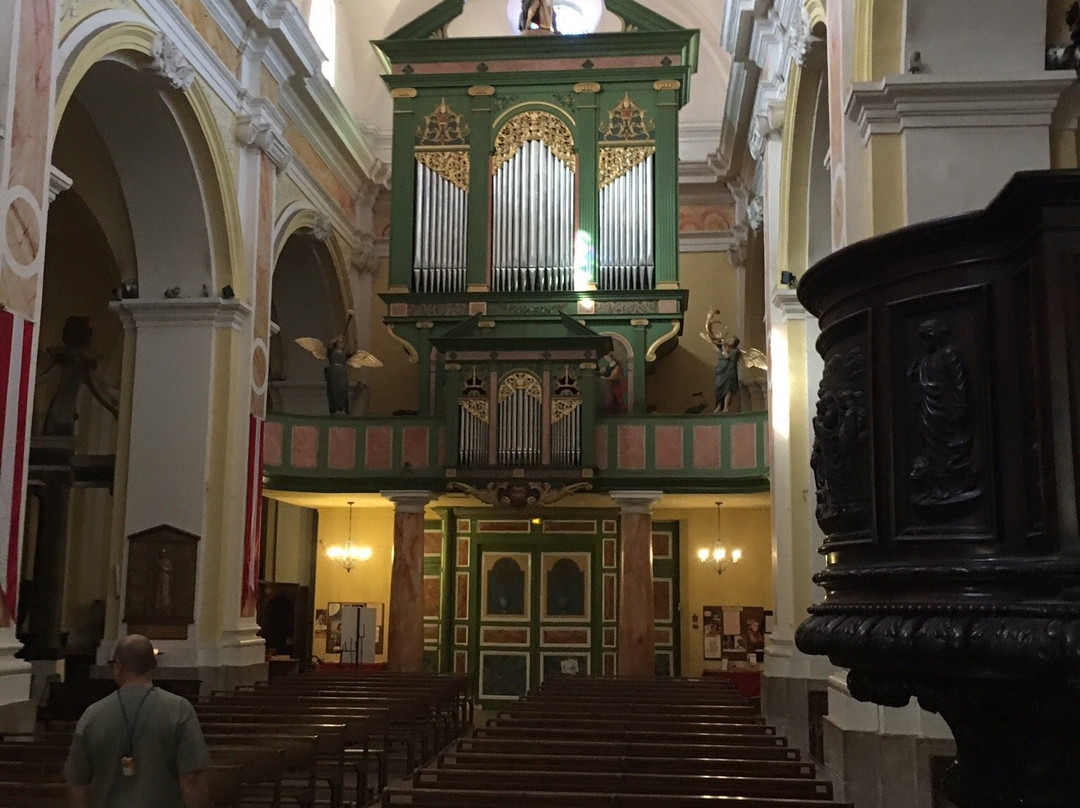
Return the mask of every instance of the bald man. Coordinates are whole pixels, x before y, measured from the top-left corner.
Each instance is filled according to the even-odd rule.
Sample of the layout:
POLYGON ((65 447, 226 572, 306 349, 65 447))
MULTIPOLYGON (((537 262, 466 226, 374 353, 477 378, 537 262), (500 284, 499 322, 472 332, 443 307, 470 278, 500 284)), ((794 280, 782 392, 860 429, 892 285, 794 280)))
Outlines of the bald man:
POLYGON ((117 691, 88 707, 78 722, 64 771, 72 808, 212 808, 204 769, 209 763, 208 751, 194 709, 186 699, 153 687, 152 676, 157 664, 151 640, 141 635, 130 635, 119 640, 110 663, 117 691))

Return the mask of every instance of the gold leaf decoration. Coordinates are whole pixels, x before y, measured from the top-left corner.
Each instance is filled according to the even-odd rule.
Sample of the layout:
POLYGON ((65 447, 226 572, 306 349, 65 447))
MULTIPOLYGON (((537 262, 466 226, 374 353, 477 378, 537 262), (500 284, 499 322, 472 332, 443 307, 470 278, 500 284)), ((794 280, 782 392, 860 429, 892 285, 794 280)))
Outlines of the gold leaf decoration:
POLYGON ((463 398, 459 400, 459 408, 467 412, 484 423, 488 423, 489 419, 489 409, 487 399, 467 398, 463 398))
POLYGON ((603 147, 599 149, 599 184, 601 188, 606 187, 629 172, 644 161, 655 152, 655 146, 644 146, 640 147, 603 147))
POLYGON ((582 402, 580 398, 557 398, 552 401, 552 407, 551 420, 552 424, 558 423, 576 410, 580 408, 582 402))
POLYGON ((633 102, 627 92, 624 97, 609 113, 609 122, 601 125, 599 130, 602 134, 601 141, 616 142, 650 141, 656 124, 647 119, 644 109, 633 102))
POLYGON ((520 371, 508 374, 499 385, 498 394, 498 399, 500 403, 518 391, 524 391, 528 396, 542 401, 542 389, 538 379, 530 373, 520 371))
POLYGON ((470 130, 467 124, 463 122, 463 116, 454 112, 443 97, 430 116, 425 116, 424 125, 417 127, 417 138, 419 146, 456 146, 467 145, 470 130))
POLYGON ((529 110, 514 116, 500 130, 494 143, 493 173, 499 169, 503 164, 513 158, 527 141, 543 141, 561 161, 572 171, 576 171, 576 165, 573 136, 568 126, 556 116, 550 113, 538 110, 529 110))
POLYGON ((464 191, 469 191, 470 165, 469 152, 463 148, 458 150, 438 151, 418 150, 415 154, 417 161, 421 163, 444 179, 464 191))

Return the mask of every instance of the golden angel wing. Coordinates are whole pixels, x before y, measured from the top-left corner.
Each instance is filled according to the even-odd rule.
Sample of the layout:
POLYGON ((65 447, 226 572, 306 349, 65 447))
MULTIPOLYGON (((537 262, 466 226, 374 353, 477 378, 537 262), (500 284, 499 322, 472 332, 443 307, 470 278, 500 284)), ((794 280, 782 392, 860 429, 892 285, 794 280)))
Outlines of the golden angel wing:
POLYGON ((349 366, 354 368, 371 367, 382 367, 383 363, 380 360, 370 353, 362 350, 358 350, 350 356, 346 363, 349 366))
POLYGON ((745 368, 755 368, 764 370, 768 370, 767 357, 761 350, 751 348, 742 352, 739 359, 745 368))
POLYGON ((327 351, 326 347, 320 339, 309 337, 302 337, 295 340, 296 344, 313 354, 318 359, 323 360, 327 359, 327 351))

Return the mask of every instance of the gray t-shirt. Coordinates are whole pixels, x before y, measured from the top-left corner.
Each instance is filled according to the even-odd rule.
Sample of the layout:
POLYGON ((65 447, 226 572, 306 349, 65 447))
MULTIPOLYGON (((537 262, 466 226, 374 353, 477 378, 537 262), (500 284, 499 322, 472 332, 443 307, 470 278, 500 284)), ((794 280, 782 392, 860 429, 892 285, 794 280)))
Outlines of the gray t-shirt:
POLYGON ((182 799, 178 775, 209 766, 209 754, 193 707, 186 699, 156 688, 149 689, 141 685, 129 685, 88 707, 78 722, 64 771, 67 782, 77 785, 89 785, 91 808, 182 808, 182 799), (134 728, 132 753, 136 771, 134 776, 124 776, 120 759, 128 753, 128 723, 134 728))

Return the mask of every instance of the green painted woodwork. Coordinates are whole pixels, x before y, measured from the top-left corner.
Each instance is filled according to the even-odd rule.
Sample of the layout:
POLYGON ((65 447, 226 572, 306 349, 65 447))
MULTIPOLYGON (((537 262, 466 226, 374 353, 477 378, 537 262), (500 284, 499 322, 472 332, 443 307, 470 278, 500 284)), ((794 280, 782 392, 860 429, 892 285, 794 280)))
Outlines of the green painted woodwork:
POLYGON ((624 489, 659 489, 673 493, 727 493, 768 491, 768 473, 766 445, 767 412, 738 415, 628 416, 589 416, 596 408, 587 406, 584 412, 594 425, 583 419, 583 466, 569 470, 543 467, 458 469, 443 458, 450 458, 446 436, 456 431, 456 411, 446 418, 346 418, 334 416, 268 416, 264 471, 265 485, 269 490, 321 492, 373 492, 402 486, 443 492, 452 480, 482 485, 491 480, 509 480, 520 472, 521 479, 553 482, 554 487, 585 478, 597 492, 624 489), (385 468, 368 468, 365 440, 367 426, 391 428, 391 454, 385 468), (404 430, 418 427, 429 429, 427 468, 404 465, 404 430), (330 461, 331 430, 337 430, 337 440, 355 440, 354 463, 348 468, 334 468, 330 461), (681 446, 681 463, 675 466, 668 455, 658 460, 657 446, 663 442, 664 428, 680 430, 666 433, 669 439, 676 435, 681 446), (305 436, 310 451, 298 454, 293 451, 296 427, 306 428, 305 436), (718 463, 705 462, 701 445, 707 440, 716 442, 718 463), (620 434, 626 438, 622 449, 642 447, 640 468, 625 451, 620 459, 620 434))
MULTIPOLYGON (((391 215, 393 221, 412 223, 414 214, 415 198, 415 159, 413 155, 414 131, 409 125, 395 123, 393 130, 392 176, 399 179, 395 183, 395 190, 391 198, 391 215)), ((389 242, 389 287, 410 288, 413 257, 414 232, 412 226, 391 227, 389 242)), ((394 98, 394 120, 411 122, 416 119, 415 110, 417 98, 394 98)))
POLYGON ((679 90, 661 90, 655 137, 658 144, 655 167, 655 185, 656 285, 677 283, 679 279, 678 265, 679 255, 679 190, 678 149, 659 148, 659 144, 678 142, 679 90))

